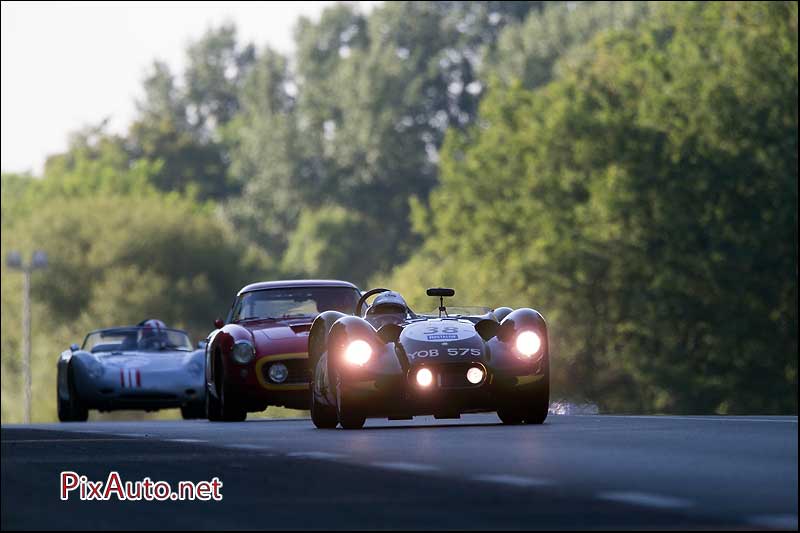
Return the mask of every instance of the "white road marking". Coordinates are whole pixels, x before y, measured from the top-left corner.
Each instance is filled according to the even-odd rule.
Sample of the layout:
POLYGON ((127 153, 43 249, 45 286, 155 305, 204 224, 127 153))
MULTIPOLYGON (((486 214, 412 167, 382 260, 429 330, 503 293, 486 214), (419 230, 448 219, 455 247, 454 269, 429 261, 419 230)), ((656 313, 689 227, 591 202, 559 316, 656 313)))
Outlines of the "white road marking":
POLYGON ((208 442, 206 440, 191 438, 172 438, 168 439, 164 439, 169 442, 184 443, 204 443, 208 442))
POLYGON ((798 516, 790 514, 774 514, 772 515, 759 515, 753 516, 748 519, 748 523, 758 527, 779 529, 798 530, 798 516))
POLYGON ((439 470, 438 467, 430 465, 416 463, 398 462, 374 462, 370 464, 375 467, 386 469, 408 472, 431 472, 439 470))
POLYGON ((664 420, 684 420, 711 421, 734 422, 755 422, 778 423, 785 423, 798 424, 798 417, 788 417, 771 419, 765 418, 753 418, 721 415, 717 416, 681 416, 659 415, 562 415, 565 416, 580 417, 603 418, 645 419, 664 420))
POLYGON ((538 487, 549 486, 553 484, 551 481, 543 479, 518 476, 497 474, 498 475, 482 475, 472 478, 477 481, 503 484, 522 488, 529 487, 538 487))
POLYGON ((287 453, 287 456, 293 458, 305 458, 309 459, 332 460, 340 459, 346 456, 342 454, 329 452, 319 451, 308 451, 306 452, 293 452, 287 453))
POLYGON ((240 444, 229 444, 224 446, 225 448, 242 450, 259 451, 264 451, 269 450, 269 447, 263 445, 257 444, 251 444, 244 443, 240 444))
POLYGON ((609 491, 596 494, 598 499, 646 507, 669 509, 684 508, 692 506, 692 501, 674 497, 642 492, 609 491))
POLYGON ((130 438, 110 437, 106 438, 96 437, 90 437, 86 438, 72 438, 36 439, 4 439, 1 443, 42 443, 65 442, 108 442, 112 441, 114 442, 139 440, 134 438, 130 438))

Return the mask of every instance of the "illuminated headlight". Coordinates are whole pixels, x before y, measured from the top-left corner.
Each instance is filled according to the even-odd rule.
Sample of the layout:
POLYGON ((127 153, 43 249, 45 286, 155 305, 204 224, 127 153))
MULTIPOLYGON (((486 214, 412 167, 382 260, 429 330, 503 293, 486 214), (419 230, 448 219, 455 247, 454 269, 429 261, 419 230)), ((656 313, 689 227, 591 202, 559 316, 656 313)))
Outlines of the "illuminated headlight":
POLYGON ((232 356, 235 361, 240 364, 247 364, 253 360, 254 356, 254 349, 252 344, 247 341, 237 341, 234 345, 232 352, 232 356))
POLYGON ((360 340, 355 340, 348 345, 345 351, 345 357, 346 361, 352 364, 362 366, 368 362, 372 354, 372 348, 366 341, 360 340))
POLYGON ((541 339, 534 331, 524 331, 519 333, 516 339, 516 347, 519 353, 526 357, 531 357, 539 351, 541 347, 541 339))
POLYGON ((467 371, 466 376, 468 381, 472 384, 478 385, 484 378, 484 374, 483 370, 477 367, 472 367, 467 371))
POLYGON ((428 368, 422 368, 416 372, 416 380, 418 384, 422 387, 427 387, 431 385, 433 381, 433 374, 428 368))
POLYGON ((288 375, 288 370, 285 364, 280 363, 276 363, 270 366, 268 373, 270 380, 276 383, 282 383, 287 379, 288 375))

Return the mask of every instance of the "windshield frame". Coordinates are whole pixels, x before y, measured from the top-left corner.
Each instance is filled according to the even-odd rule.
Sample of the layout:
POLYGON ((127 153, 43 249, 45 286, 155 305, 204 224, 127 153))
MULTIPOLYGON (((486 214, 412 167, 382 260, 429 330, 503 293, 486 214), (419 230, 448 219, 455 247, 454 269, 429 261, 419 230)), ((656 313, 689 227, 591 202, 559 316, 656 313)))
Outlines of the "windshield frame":
POLYGON ((95 335, 106 335, 111 336, 115 333, 122 335, 136 331, 138 336, 139 331, 150 330, 154 329, 146 326, 122 326, 120 327, 104 328, 91 331, 87 333, 81 345, 81 350, 93 353, 115 353, 133 351, 143 351, 157 353, 168 351, 190 352, 194 350, 194 346, 191 341, 190 337, 186 331, 173 328, 160 328, 160 331, 179 334, 184 336, 186 341, 186 346, 159 350, 151 350, 140 348, 137 341, 136 348, 124 349, 104 350, 93 352, 92 349, 87 349, 87 344, 90 338, 95 335))

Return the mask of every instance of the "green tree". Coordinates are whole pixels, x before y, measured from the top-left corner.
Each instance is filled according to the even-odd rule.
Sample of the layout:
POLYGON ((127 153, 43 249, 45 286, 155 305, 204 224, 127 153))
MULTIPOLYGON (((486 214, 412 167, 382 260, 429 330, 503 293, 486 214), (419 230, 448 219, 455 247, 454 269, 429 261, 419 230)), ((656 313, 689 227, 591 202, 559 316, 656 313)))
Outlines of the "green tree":
POLYGON ((467 295, 483 297, 489 304, 535 305, 550 319, 555 355, 555 382, 563 393, 591 398, 606 409, 681 412, 797 412, 797 5, 793 3, 684 3, 661 6, 652 21, 637 31, 606 32, 558 67, 563 75, 534 93, 517 85, 492 91, 481 106, 480 126, 449 137, 442 155, 442 184, 431 196, 430 209, 418 216, 431 233, 419 255, 395 273, 397 283, 410 283, 438 264, 442 277, 463 281, 462 264, 472 273, 478 263, 485 275, 467 287, 467 295))
POLYGON ((153 179, 154 185, 164 191, 190 192, 202 199, 226 197, 236 192, 238 188, 228 178, 230 140, 225 128, 239 109, 239 92, 255 58, 252 45, 240 46, 237 41, 235 28, 229 24, 209 30, 203 37, 189 46, 187 52, 187 67, 182 80, 177 80, 166 64, 156 61, 144 82, 144 98, 137 104, 138 116, 128 132, 131 158, 161 162, 161 168, 153 179))
POLYGON ((521 81, 526 88, 532 89, 545 84, 553 79, 558 61, 563 57, 580 52, 580 48, 600 32, 634 27, 650 17, 654 3, 641 1, 580 1, 576 2, 549 2, 546 9, 532 13, 521 23, 509 25, 499 36, 495 48, 487 50, 485 66, 481 73, 483 77, 496 76, 505 83, 521 81))
MULTIPOLYGON (((255 229, 258 242, 280 254, 285 251, 303 208, 316 209, 336 205, 358 214, 359 228, 353 228, 352 239, 369 238, 360 247, 370 250, 366 267, 371 272, 387 269, 409 254, 417 242, 408 229, 409 197, 425 198, 436 182, 438 150, 448 126, 461 127, 472 122, 483 87, 475 74, 483 47, 495 38, 507 23, 521 20, 529 10, 540 7, 540 3, 488 2, 396 2, 379 6, 367 17, 351 5, 341 4, 326 9, 317 23, 303 18, 296 29, 297 65, 294 77, 281 66, 270 68, 272 53, 267 51, 245 86, 241 116, 241 145, 232 154, 234 178, 245 185, 241 199, 232 202, 232 216, 238 225, 255 229), (281 95, 279 107, 272 105, 276 92, 281 95)), ((351 247, 349 242, 319 242, 323 246, 342 249, 351 247)), ((350 270, 345 268, 336 275, 347 276, 350 270)), ((324 252, 336 256, 337 250, 324 252)))

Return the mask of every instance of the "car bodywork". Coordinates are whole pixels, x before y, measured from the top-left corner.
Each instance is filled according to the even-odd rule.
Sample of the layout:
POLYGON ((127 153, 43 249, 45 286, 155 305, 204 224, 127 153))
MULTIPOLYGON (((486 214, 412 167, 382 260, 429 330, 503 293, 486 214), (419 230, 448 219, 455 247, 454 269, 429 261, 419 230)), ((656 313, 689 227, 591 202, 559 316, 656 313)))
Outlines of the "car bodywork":
POLYGON ((248 294, 264 291, 285 291, 290 294, 299 291, 346 291, 353 305, 361 294, 356 286, 348 282, 335 280, 294 280, 262 282, 247 285, 238 292, 225 323, 217 320, 217 328, 208 335, 206 350, 206 387, 207 395, 206 415, 211 421, 230 421, 245 420, 247 412, 262 411, 271 405, 299 409, 308 409, 308 389, 310 378, 307 348, 308 333, 317 312, 280 317, 258 316, 248 319, 237 320, 237 307, 248 294), (245 361, 235 359, 234 354, 238 349, 252 350, 252 357, 245 361), (285 369, 280 383, 272 379, 270 372, 278 364, 285 369))
MULTIPOLYGON (((530 308, 511 309, 504 307, 473 315, 448 315, 442 301, 438 314, 418 315, 409 310, 409 314, 393 322, 381 324, 370 318, 369 312, 357 317, 331 312, 321 314, 314 322, 309 337, 309 354, 313 371, 311 397, 313 422, 320 428, 331 428, 339 424, 346 428, 361 428, 368 417, 406 419, 419 415, 433 415, 439 418, 458 418, 462 413, 496 411, 504 423, 542 423, 546 417, 549 403, 549 346, 546 322, 540 313, 530 308), (524 355, 518 350, 522 332, 535 333, 538 349, 532 355, 524 355), (357 341, 367 342, 370 354, 365 363, 363 356, 349 354, 357 341), (421 377, 431 382, 425 386, 419 385, 417 373, 426 368, 421 377)), ((452 289, 429 289, 429 295, 453 294, 452 289)), ((387 289, 377 289, 366 293, 381 292, 387 289)), ((525 333, 524 341, 532 334, 525 333)))
POLYGON ((116 340, 136 335, 144 329, 139 327, 121 327, 93 331, 87 335, 82 346, 74 345, 60 354, 57 364, 57 401, 59 420, 64 421, 87 421, 89 410, 110 411, 127 409, 153 411, 168 408, 180 408, 184 418, 198 418, 202 416, 204 403, 203 370, 204 362, 202 350, 192 350, 185 332, 178 330, 166 330, 166 333, 185 337, 187 343, 180 349, 144 349, 140 346, 114 342, 92 347, 86 345, 93 338, 112 338, 116 340))

